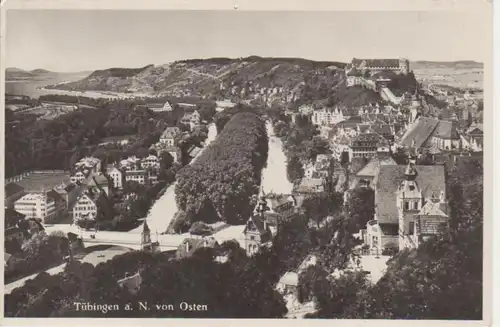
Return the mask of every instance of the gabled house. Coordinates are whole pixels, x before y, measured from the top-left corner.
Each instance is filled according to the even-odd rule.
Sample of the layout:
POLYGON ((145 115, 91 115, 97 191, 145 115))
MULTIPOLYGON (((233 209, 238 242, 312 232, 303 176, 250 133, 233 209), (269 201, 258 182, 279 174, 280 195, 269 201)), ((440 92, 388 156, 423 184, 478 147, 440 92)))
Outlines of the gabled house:
POLYGON ((411 148, 418 149, 425 147, 434 147, 443 150, 461 149, 462 144, 458 130, 458 122, 440 120, 427 117, 419 117, 408 129, 400 141, 400 145, 411 148))
POLYGON ((73 208, 73 220, 75 224, 80 220, 84 219, 96 221, 101 220, 112 219, 112 208, 111 204, 104 191, 98 187, 94 187, 90 188, 79 197, 76 202, 73 208))
POLYGON ((160 167, 160 163, 159 158, 155 155, 151 154, 147 157, 142 159, 141 163, 141 167, 144 169, 153 168, 157 169, 160 167))
POLYGON ((437 234, 429 234, 432 229, 427 225, 443 226, 444 216, 438 211, 433 209, 435 204, 447 216, 447 207, 445 172, 444 165, 426 166, 416 166, 413 159, 408 165, 382 165, 375 179, 375 215, 374 220, 368 221, 366 230, 362 233, 365 237, 365 243, 369 245, 372 253, 381 253, 386 247, 411 248, 416 248, 424 238, 437 234))
POLYGON ((107 177, 103 174, 101 173, 97 173, 99 174, 94 175, 87 185, 89 186, 87 187, 98 187, 104 191, 106 195, 106 196, 110 197, 111 195, 110 186, 110 182, 107 177))
POLYGON ((176 144, 176 137, 181 134, 181 131, 179 127, 167 127, 160 137, 159 142, 168 146, 175 146, 176 144))
POLYGON ((260 247, 265 245, 270 244, 272 236, 272 232, 268 223, 265 218, 260 215, 252 215, 247 222, 244 231, 243 231, 245 243, 245 249, 248 255, 254 255, 259 251, 260 247))
POLYGON ((124 175, 122 171, 114 166, 115 165, 108 165, 106 171, 107 174, 112 183, 111 183, 114 189, 122 189, 123 187, 124 175))

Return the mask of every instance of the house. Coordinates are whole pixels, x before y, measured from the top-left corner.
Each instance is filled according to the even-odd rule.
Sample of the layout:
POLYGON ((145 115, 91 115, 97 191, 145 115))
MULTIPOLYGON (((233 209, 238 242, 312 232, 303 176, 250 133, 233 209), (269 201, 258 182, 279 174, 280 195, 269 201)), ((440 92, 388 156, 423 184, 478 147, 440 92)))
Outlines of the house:
POLYGON ((75 164, 75 170, 85 169, 85 168, 95 173, 100 172, 101 170, 101 160, 97 158, 93 157, 85 157, 81 159, 80 160, 80 161, 75 164))
POLYGON ((354 158, 360 158, 360 157, 369 159, 375 157, 379 148, 381 147, 388 146, 388 142, 384 138, 377 134, 373 133, 363 133, 365 134, 360 134, 352 138, 349 151, 349 155, 350 161, 354 158))
POLYGON ((193 255, 196 250, 203 248, 211 248, 217 250, 220 246, 218 242, 212 237, 189 237, 184 239, 182 243, 179 245, 175 256, 179 259, 189 257, 193 255))
POLYGON ((181 131, 179 127, 167 127, 160 137, 159 142, 168 146, 175 146, 176 144, 176 137, 181 134, 181 131))
POLYGON ((472 149, 474 149, 478 151, 482 150, 483 146, 483 136, 484 132, 482 123, 472 123, 469 127, 465 133, 468 138, 469 142, 471 145, 472 149))
POLYGON ((252 215, 247 222, 245 228, 243 232, 244 238, 245 249, 248 255, 254 255, 259 251, 260 247, 265 245, 270 244, 272 236, 272 232, 268 223, 264 217, 260 215, 252 215))
POLYGON ((96 187, 92 187, 82 194, 77 200, 73 208, 73 221, 76 225, 79 220, 86 219, 95 221, 98 220, 112 219, 112 208, 110 203, 104 191, 96 187))
POLYGON ((16 183, 12 182, 5 185, 5 206, 9 208, 12 208, 17 200, 26 194, 25 189, 21 186, 16 183))
POLYGON ((92 170, 84 166, 79 166, 70 177, 70 181, 75 184, 80 184, 84 182, 93 172, 92 170))
POLYGON ((110 179, 112 183, 111 183, 114 189, 121 189, 123 188, 123 184, 124 176, 123 172, 117 168, 113 165, 108 165, 106 171, 106 172, 110 179))
POLYGON ((403 146, 416 149, 420 149, 426 147, 434 147, 441 150, 445 150, 460 149, 462 146, 461 140, 458 131, 458 123, 450 121, 440 120, 428 117, 419 117, 408 129, 400 141, 399 144, 403 146))
POLYGON ((158 157, 155 155, 151 154, 147 157, 142 159, 141 163, 141 167, 144 169, 153 168, 157 169, 160 168, 160 161, 158 157))
POLYGON ((126 182, 136 182, 143 185, 149 184, 149 175, 147 170, 140 169, 142 170, 133 170, 125 171, 125 178, 126 182))
POLYGON ((362 85, 362 82, 363 72, 355 67, 350 67, 346 72, 346 83, 347 87, 351 87, 357 85, 362 85))
MULTIPOLYGON (((278 194, 270 194, 265 196, 266 203, 269 210, 264 212, 266 220, 271 227, 276 227, 280 221, 285 220, 292 216, 296 211, 296 203, 294 198, 292 195, 278 194)), ((257 205, 255 213, 258 213, 257 209, 259 205, 257 205)))
POLYGON ((365 243, 369 245, 372 253, 382 253, 383 249, 392 246, 400 249, 417 247, 424 238, 432 235, 429 225, 441 226, 445 217, 428 203, 437 204, 440 210, 447 216, 447 209, 445 171, 444 165, 424 166, 415 165, 414 158, 406 165, 381 165, 378 175, 375 179, 375 215, 374 220, 368 221, 365 233, 365 243))
POLYGON ((141 169, 141 159, 136 157, 137 156, 133 156, 131 157, 127 157, 129 158, 120 161, 119 167, 124 170, 126 171, 139 170, 141 169))
POLYGON ((28 193, 16 201, 14 205, 14 209, 18 212, 24 215, 28 218, 38 218, 44 221, 48 221, 59 214, 58 207, 55 200, 52 196, 49 196, 45 193, 28 193))
POLYGON ((361 181, 365 182, 371 186, 375 178, 379 174, 380 166, 385 165, 395 165, 397 164, 391 156, 389 151, 384 148, 379 148, 377 151, 377 155, 373 158, 360 170, 355 175, 350 182, 350 189, 356 188, 361 181))
POLYGON ((341 110, 336 107, 335 109, 331 108, 321 108, 323 109, 313 111, 311 119, 312 123, 319 126, 324 126, 333 125, 337 124, 345 119, 341 110))
POLYGON ((106 196, 110 197, 111 195, 110 186, 110 182, 106 176, 107 175, 101 174, 103 173, 99 173, 95 175, 94 175, 87 185, 89 186, 87 187, 98 187, 104 191, 106 195, 106 196))
POLYGON ((299 185, 295 190, 296 193, 301 194, 309 194, 322 192, 325 190, 324 183, 324 179, 322 178, 303 178, 300 184, 299 185))
POLYGON ((405 75, 409 74, 410 68, 409 60, 405 58, 395 59, 363 59, 353 58, 350 64, 346 65, 346 71, 350 71, 353 67, 362 72, 367 71, 374 73, 386 71, 390 71, 405 75))
POLYGON ((298 281, 298 274, 295 272, 288 271, 290 272, 287 272, 282 276, 277 284, 276 289, 279 293, 283 295, 290 294, 295 294, 297 293, 298 281))
POLYGON ((201 124, 201 117, 198 111, 196 110, 192 111, 194 112, 186 112, 182 118, 181 119, 181 123, 182 123, 189 126, 191 130, 195 127, 201 124))

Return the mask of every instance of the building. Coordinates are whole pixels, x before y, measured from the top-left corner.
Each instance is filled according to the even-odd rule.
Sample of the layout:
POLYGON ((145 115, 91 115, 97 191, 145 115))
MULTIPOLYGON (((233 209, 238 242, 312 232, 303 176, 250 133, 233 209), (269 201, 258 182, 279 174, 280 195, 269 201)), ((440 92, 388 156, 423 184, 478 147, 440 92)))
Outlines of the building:
POLYGON ((113 165, 108 165, 106 172, 110 179, 112 183, 113 188, 116 189, 121 189, 123 188, 123 184, 124 176, 123 172, 117 168, 113 165))
POLYGON ((182 243, 179 246, 176 253, 176 257, 179 259, 189 257, 193 255, 196 250, 203 248, 211 248, 217 251, 220 246, 218 242, 212 237, 189 237, 184 239, 182 243))
POLYGON ((151 232, 148 225, 147 224, 147 220, 145 220, 143 226, 143 230, 141 233, 141 247, 142 251, 149 252, 157 252, 159 249, 159 245, 158 241, 154 242, 152 241, 151 236, 151 232))
POLYGON ((136 182, 140 184, 145 185, 149 183, 149 175, 147 170, 141 170, 135 170, 125 171, 125 178, 126 182, 136 182))
POLYGON ((297 188, 296 186, 295 193, 300 194, 311 194, 323 192, 325 189, 325 182, 323 178, 303 178, 301 182, 297 188))
POLYGON ((141 159, 135 156, 131 156, 133 157, 127 157, 129 158, 120 161, 119 167, 124 170, 126 171, 139 170, 141 169, 141 159))
POLYGON ((279 293, 283 295, 290 294, 295 294, 297 293, 298 281, 298 274, 295 272, 290 272, 287 272, 282 276, 277 284, 276 289, 279 293))
POLYGON ((311 118, 313 124, 320 126, 325 126, 334 125, 344 120, 345 119, 341 110, 336 107, 335 109, 331 108, 321 108, 323 109, 313 111, 311 118))
POLYGON ((245 228, 243 232, 244 236, 245 249, 248 255, 254 255, 259 251, 260 247, 270 243, 272 236, 272 232, 268 223, 264 217, 260 215, 252 215, 247 222, 245 228))
POLYGON ((92 170, 86 167, 82 166, 78 167, 73 173, 70 178, 70 181, 75 184, 80 184, 82 183, 93 173, 92 170))
POLYGON ((182 123, 189 126, 191 130, 195 127, 201 124, 201 117, 198 111, 196 110, 192 111, 194 112, 186 112, 182 118, 181 119, 181 123, 182 123))
POLYGON ((80 161, 75 164, 75 170, 83 169, 87 168, 86 169, 90 170, 95 173, 100 172, 102 167, 101 166, 101 160, 97 158, 93 157, 85 157, 81 159, 80 160, 80 161))
POLYGON ((16 183, 12 182, 5 185, 5 206, 8 208, 13 208, 15 201, 16 201, 20 198, 26 194, 25 189, 21 186, 16 183))
POLYGON ((111 184, 107 177, 103 174, 101 173, 97 173, 99 174, 94 175, 87 185, 89 186, 87 187, 97 187, 105 192, 106 196, 110 197, 111 195, 110 184, 111 184))
POLYGON ((379 148, 384 147, 388 147, 388 142, 384 138, 379 135, 375 133, 363 133, 365 134, 360 134, 352 138, 349 151, 349 157, 351 162, 353 158, 365 158, 369 159, 376 156, 379 148))
POLYGON ((181 134, 181 131, 179 127, 167 127, 160 137, 159 142, 166 145, 167 146, 175 146, 176 144, 176 137, 181 134))
POLYGON ((472 149, 476 151, 481 151, 483 148, 483 136, 484 132, 483 128, 483 124, 476 123, 472 123, 469 127, 465 133, 467 137, 472 149))
POLYGON ((361 183, 359 182, 364 182, 371 186, 372 186, 375 178, 379 173, 380 167, 384 165, 395 165, 397 164, 394 160, 390 155, 389 151, 383 152, 382 151, 377 153, 377 156, 373 158, 354 176, 350 182, 350 190, 356 187, 361 183))
POLYGON ((408 129, 399 142, 401 146, 412 148, 417 150, 426 147, 433 147, 442 150, 446 150, 461 149, 462 145, 461 139, 458 130, 458 122, 440 120, 428 117, 418 117, 412 125, 408 129))
POLYGON ((375 188, 375 215, 374 220, 369 221, 365 230, 362 234, 372 253, 381 253, 385 248, 392 247, 401 249, 406 248, 415 248, 424 239, 436 234, 437 227, 441 228, 445 217, 438 211, 433 209, 436 204, 445 216, 447 214, 446 186, 444 165, 426 166, 415 165, 413 158, 408 165, 381 165, 378 176, 376 176, 374 184, 375 188))
POLYGON ((155 155, 152 154, 147 157, 142 159, 141 163, 141 167, 144 169, 153 168, 157 169, 160 168, 160 162, 159 158, 155 155))
POLYGON ((28 218, 37 218, 43 221, 48 221, 59 214, 56 202, 54 198, 49 196, 45 193, 28 193, 16 201, 14 205, 14 209, 28 218))
POLYGON ((407 75, 410 71, 410 65, 409 60, 405 58, 395 59, 363 59, 353 58, 350 64, 346 65, 346 71, 350 71, 353 67, 362 72, 368 71, 374 73, 386 71, 390 71, 395 72, 399 74, 407 75))
POLYGON ((77 200, 73 208, 73 221, 76 225, 79 220, 85 219, 94 221, 99 220, 112 219, 112 208, 110 203, 104 191, 96 187, 92 187, 82 194, 77 200))

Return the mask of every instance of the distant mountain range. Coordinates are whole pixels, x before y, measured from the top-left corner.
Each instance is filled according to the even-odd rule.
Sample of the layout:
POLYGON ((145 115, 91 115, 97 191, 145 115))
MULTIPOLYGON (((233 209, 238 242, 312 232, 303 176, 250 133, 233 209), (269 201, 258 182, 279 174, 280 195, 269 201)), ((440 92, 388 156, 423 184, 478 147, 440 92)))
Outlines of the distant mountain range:
MULTIPOLYGON (((5 69, 5 77, 6 81, 24 81, 41 80, 78 74, 85 74, 85 72, 75 73, 67 73, 55 72, 40 68, 29 71, 21 69, 14 67, 10 67, 5 69)), ((88 75, 91 72, 87 72, 88 75)))
POLYGON ((455 61, 449 62, 427 61, 415 61, 410 64, 413 69, 434 69, 439 68, 462 69, 484 69, 484 64, 480 62, 472 61, 455 61))

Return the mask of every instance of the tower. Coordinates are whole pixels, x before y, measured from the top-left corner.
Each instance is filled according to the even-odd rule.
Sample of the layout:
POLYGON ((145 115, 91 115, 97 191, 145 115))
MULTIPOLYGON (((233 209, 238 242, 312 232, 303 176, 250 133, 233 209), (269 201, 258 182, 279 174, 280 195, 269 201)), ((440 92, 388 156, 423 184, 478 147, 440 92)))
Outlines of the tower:
POLYGON ((415 235, 415 217, 419 212, 423 206, 422 193, 416 181, 417 176, 418 174, 416 169, 414 157, 410 158, 405 170, 405 177, 398 188, 397 195, 397 199, 399 234, 399 249, 416 247, 416 243, 414 239, 415 235))
POLYGON ((410 69, 409 60, 405 58, 400 58, 399 61, 399 67, 401 74, 406 75, 409 73, 410 69))
POLYGON ((152 249, 151 232, 148 225, 147 226, 147 222, 145 219, 143 226, 143 230, 141 234, 141 249, 144 251, 151 251, 152 249))

